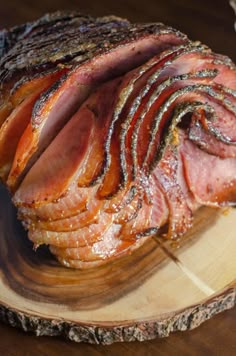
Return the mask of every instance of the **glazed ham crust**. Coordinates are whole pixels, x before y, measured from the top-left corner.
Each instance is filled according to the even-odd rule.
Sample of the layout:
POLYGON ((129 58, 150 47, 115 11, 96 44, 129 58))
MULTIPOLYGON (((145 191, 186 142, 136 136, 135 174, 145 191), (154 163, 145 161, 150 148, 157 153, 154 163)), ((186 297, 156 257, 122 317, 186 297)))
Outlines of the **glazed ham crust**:
POLYGON ((89 268, 98 266, 130 253, 141 246, 154 235, 158 234, 169 239, 179 239, 192 225, 195 211, 202 205, 216 207, 236 205, 236 67, 228 57, 213 53, 207 46, 189 40, 184 34, 160 23, 152 24, 132 24, 128 21, 114 16, 95 18, 72 12, 63 13, 57 12, 30 23, 8 30, 3 30, 0 37, 0 178, 12 192, 14 204, 18 207, 18 215, 35 247, 46 244, 62 265, 73 268, 89 268))

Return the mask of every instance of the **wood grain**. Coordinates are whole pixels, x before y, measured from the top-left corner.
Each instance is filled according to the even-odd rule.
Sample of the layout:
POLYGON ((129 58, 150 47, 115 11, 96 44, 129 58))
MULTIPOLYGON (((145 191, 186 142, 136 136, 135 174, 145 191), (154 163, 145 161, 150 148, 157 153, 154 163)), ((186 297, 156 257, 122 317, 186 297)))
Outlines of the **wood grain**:
POLYGON ((236 299, 236 285, 235 281, 236 263, 234 256, 236 242, 232 227, 236 218, 236 210, 232 210, 223 215, 221 211, 203 208, 196 214, 194 226, 182 240, 177 250, 167 242, 151 240, 133 254, 109 264, 95 269, 82 271, 65 268, 57 263, 45 247, 40 251, 34 252, 25 232, 16 218, 16 212, 11 203, 9 195, 5 188, 0 187, 0 198, 3 203, 0 207, 0 272, 0 319, 14 326, 19 327, 26 331, 33 331, 36 335, 65 336, 72 341, 108 344, 119 341, 142 341, 167 336, 174 331, 182 331, 194 328, 218 313, 234 306, 236 299), (222 248, 222 239, 225 240, 222 248), (202 258, 205 253, 207 258, 202 258))
MULTIPOLYGON (((8 26, 34 19, 46 12, 65 8, 78 9, 96 15, 100 15, 112 13, 126 17, 134 21, 161 21, 176 27, 185 32, 193 39, 199 39, 209 45, 216 51, 230 55, 236 61, 235 34, 233 27, 234 15, 227 1, 215 0, 201 0, 197 2, 192 0, 149 0, 144 6, 143 2, 136 0, 113 2, 102 0, 98 4, 92 0, 82 1, 71 1, 69 5, 65 0, 56 0, 35 2, 11 0, 6 3, 0 3, 0 27, 8 26)), ((78 345, 57 339, 41 338, 37 339, 33 336, 23 334, 15 329, 11 329, 6 326, 0 326, 1 338, 0 355, 64 355, 68 354, 85 355, 114 354, 141 355, 145 354, 176 355, 176 353, 183 355, 204 355, 208 353, 220 355, 234 355, 236 351, 234 336, 236 331, 235 324, 235 310, 220 315, 207 322, 201 327, 192 332, 178 333, 166 339, 141 343, 115 344, 106 348, 86 345, 78 345)), ((211 275, 215 273, 213 269, 211 275)))

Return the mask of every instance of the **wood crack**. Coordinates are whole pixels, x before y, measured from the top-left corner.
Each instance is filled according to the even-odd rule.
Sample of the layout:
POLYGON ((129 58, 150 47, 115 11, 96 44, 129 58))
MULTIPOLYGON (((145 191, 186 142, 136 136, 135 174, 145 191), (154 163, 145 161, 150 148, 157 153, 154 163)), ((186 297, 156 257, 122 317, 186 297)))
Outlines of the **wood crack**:
POLYGON ((166 255, 168 257, 174 262, 177 266, 191 281, 195 286, 203 292, 206 296, 210 296, 214 294, 217 291, 215 291, 209 286, 184 264, 181 261, 173 252, 170 247, 166 247, 158 236, 154 236, 153 238, 155 242, 157 242, 159 246, 166 255))

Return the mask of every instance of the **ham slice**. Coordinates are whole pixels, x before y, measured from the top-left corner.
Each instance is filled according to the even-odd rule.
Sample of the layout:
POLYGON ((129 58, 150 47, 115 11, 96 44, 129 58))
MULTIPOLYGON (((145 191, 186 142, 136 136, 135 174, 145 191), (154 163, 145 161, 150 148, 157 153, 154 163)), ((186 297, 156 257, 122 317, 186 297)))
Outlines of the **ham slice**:
POLYGON ((62 75, 62 70, 55 73, 50 73, 41 77, 36 77, 25 84, 25 78, 22 84, 15 87, 12 94, 8 100, 8 105, 11 105, 12 110, 9 116, 6 115, 6 117, 0 129, 0 177, 5 181, 11 169, 18 143, 24 131, 29 124, 31 120, 32 113, 35 103, 39 98, 40 94, 54 83, 56 79, 62 75))
POLYGON ((83 227, 78 230, 63 232, 43 230, 34 228, 29 230, 29 239, 33 242, 36 247, 42 244, 49 244, 57 247, 64 248, 75 248, 87 246, 90 246, 94 243, 102 239, 103 234, 108 230, 111 225, 113 221, 113 217, 109 214, 105 214, 100 215, 98 221, 87 226, 83 227))
POLYGON ((126 241, 119 239, 120 229, 120 225, 113 224, 103 236, 102 240, 94 243, 91 247, 89 246, 77 248, 65 248, 67 249, 52 246, 50 249, 52 253, 56 255, 66 266, 67 262, 70 265, 70 260, 77 261, 87 262, 105 260, 110 262, 116 258, 126 255, 130 253, 142 245, 147 239, 147 237, 134 241, 126 241))
POLYGON ((223 142, 219 142, 216 137, 212 135, 204 129, 200 122, 194 122, 194 116, 193 119, 193 123, 190 129, 189 134, 189 139, 193 142, 203 150, 210 154, 223 158, 236 158, 236 146, 234 145, 229 145, 223 142))
MULTIPOLYGON (((39 220, 35 222, 31 223, 29 219, 29 224, 28 228, 33 228, 52 231, 62 231, 62 232, 78 230, 78 229, 91 224, 92 223, 97 223, 102 206, 102 201, 95 200, 92 196, 92 201, 89 201, 88 205, 86 210, 76 215, 65 218, 59 219, 55 221, 41 221, 39 220)), ((27 220, 24 221, 27 223, 27 220)))
POLYGON ((21 207, 19 210, 21 217, 29 218, 35 220, 47 220, 54 221, 76 215, 81 212, 87 210, 87 204, 89 200, 94 194, 97 188, 93 189, 83 188, 78 188, 76 184, 72 184, 64 194, 59 198, 51 202, 36 208, 21 207))
POLYGON ((209 154, 201 150, 188 140, 184 140, 184 141, 180 148, 183 161, 186 179, 187 183, 197 202, 203 205, 219 207, 220 206, 236 206, 236 160, 232 158, 227 158, 223 159, 209 154))

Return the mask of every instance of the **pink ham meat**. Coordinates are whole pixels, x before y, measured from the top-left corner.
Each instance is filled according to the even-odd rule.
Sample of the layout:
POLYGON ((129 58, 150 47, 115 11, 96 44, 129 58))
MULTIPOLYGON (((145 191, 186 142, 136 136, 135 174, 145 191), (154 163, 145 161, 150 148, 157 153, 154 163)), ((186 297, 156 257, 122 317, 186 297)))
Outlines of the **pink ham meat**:
POLYGON ((18 143, 24 131, 31 120, 33 108, 41 93, 50 87, 65 71, 60 70, 57 72, 47 74, 41 77, 37 77, 29 81, 28 86, 24 82, 15 90, 8 100, 8 104, 12 110, 9 116, 6 115, 6 117, 0 128, 0 177, 5 181, 11 169, 11 168, 18 143))
POLYGON ((29 238, 34 244, 36 246, 43 244, 48 244, 62 248, 76 248, 80 247, 89 246, 98 241, 102 239, 103 234, 109 229, 113 222, 113 215, 104 213, 99 216, 98 221, 82 228, 78 230, 64 232, 50 231, 45 230, 41 229, 37 230, 36 228, 30 229, 29 238))
POLYGON ((236 198, 236 160, 233 158, 227 158, 223 159, 205 152, 200 149, 188 140, 185 139, 181 144, 180 150, 184 166, 184 172, 186 181, 190 190, 193 194, 196 201, 202 205, 213 206, 234 206, 236 198))
POLYGON ((102 240, 94 243, 92 246, 88 246, 77 248, 63 248, 51 246, 51 252, 57 256, 62 264, 71 267, 76 267, 71 261, 86 262, 95 262, 103 260, 104 261, 111 261, 118 257, 129 254, 134 250, 141 246, 149 237, 145 237, 142 239, 137 239, 135 242, 131 241, 124 241, 119 238, 120 234, 120 225, 113 224, 103 236, 102 240))
POLYGON ((157 53, 163 48, 180 43, 184 40, 173 34, 169 33, 165 34, 160 31, 159 36, 150 35, 146 35, 144 39, 142 37, 134 43, 132 42, 116 48, 106 55, 99 55, 77 68, 72 70, 70 74, 61 80, 50 90, 43 95, 39 102, 33 115, 32 121, 27 127, 23 134, 16 152, 15 159, 8 181, 8 185, 12 187, 17 186, 17 182, 22 180, 25 175, 25 170, 29 169, 49 144, 55 136, 70 118, 71 116, 99 83, 109 80, 112 76, 120 74, 140 64, 157 53))
POLYGON ((24 180, 15 195, 16 202, 23 200, 24 204, 28 201, 28 206, 39 206, 57 199, 66 191, 74 179, 78 179, 78 175, 83 175, 85 162, 90 162, 89 157, 91 151, 95 155, 93 168, 95 162, 99 162, 99 154, 98 149, 103 147, 106 133, 109 128, 110 110, 112 106, 117 87, 121 80, 118 78, 105 84, 84 103, 75 115, 74 115, 48 148, 38 160, 24 180), (59 161, 57 158, 61 151, 61 147, 64 147, 64 152, 59 161), (108 96, 107 105, 104 106, 103 96, 108 96), (41 187, 39 186, 38 175, 40 169, 41 187), (74 153, 75 159, 68 159, 74 153), (44 165, 45 160, 48 162, 48 167, 44 165), (93 106, 98 102, 98 107, 93 106), (48 184, 44 183, 47 178, 48 184), (81 153, 79 158, 78 151, 81 153), (51 165, 53 161, 55 166, 51 165), (51 174, 48 172, 51 168, 51 174), (110 91, 113 95, 109 95, 110 91), (97 115, 97 109, 99 114, 97 115))
POLYGON ((54 221, 66 218, 77 214, 86 210, 87 210, 87 204, 91 197, 94 196, 94 192, 98 189, 95 186, 93 189, 85 188, 82 189, 78 188, 76 184, 71 184, 66 192, 59 198, 55 200, 50 203, 46 204, 34 209, 25 207, 21 207, 21 212, 26 218, 30 218, 34 220, 47 220, 54 221))
POLYGON ((216 137, 212 135, 204 129, 199 121, 195 122, 194 117, 193 118, 193 122, 189 132, 189 139, 193 142, 204 151, 205 151, 210 154, 223 158, 236 158, 236 145, 227 145, 229 144, 223 142, 219 142, 216 137))
POLYGON ((94 19, 76 14, 60 18, 60 14, 43 20, 34 34, 41 45, 37 46, 31 37, 33 32, 29 32, 28 38, 22 35, 22 46, 16 43, 12 49, 6 48, 0 63, 0 77, 3 81, 0 109, 0 175, 14 194, 13 201, 18 209, 18 214, 35 248, 45 243, 61 264, 67 267, 82 269, 96 267, 130 254, 155 235, 169 239, 178 239, 187 232, 192 225, 195 211, 203 205, 215 207, 236 206, 236 67, 229 58, 212 52, 208 47, 188 40, 186 36, 162 24, 132 25, 127 21, 113 17, 94 19), (32 58, 20 64, 19 59, 23 58, 24 44, 32 47, 32 58), (42 38, 44 25, 50 35, 44 47, 42 38), (12 73, 9 81, 5 80, 10 69, 12 73), (56 32, 63 34, 61 43, 56 32), (53 57, 56 46, 61 50, 53 57), (23 52, 19 58, 16 50, 23 52))

